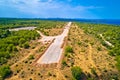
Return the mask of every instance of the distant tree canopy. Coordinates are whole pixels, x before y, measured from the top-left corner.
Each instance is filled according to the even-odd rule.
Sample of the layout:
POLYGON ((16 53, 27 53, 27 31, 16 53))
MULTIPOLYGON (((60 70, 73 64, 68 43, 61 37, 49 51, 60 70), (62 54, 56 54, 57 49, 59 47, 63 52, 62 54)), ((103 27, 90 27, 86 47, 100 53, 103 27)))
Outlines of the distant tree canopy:
POLYGON ((52 21, 46 20, 32 19, 16 19, 12 18, 14 19, 10 18, 12 19, 6 18, 0 18, 0 29, 4 29, 2 30, 13 28, 23 27, 27 27, 34 26, 39 28, 37 29, 46 28, 52 28, 59 27, 63 27, 63 26, 65 22, 61 21, 52 21))

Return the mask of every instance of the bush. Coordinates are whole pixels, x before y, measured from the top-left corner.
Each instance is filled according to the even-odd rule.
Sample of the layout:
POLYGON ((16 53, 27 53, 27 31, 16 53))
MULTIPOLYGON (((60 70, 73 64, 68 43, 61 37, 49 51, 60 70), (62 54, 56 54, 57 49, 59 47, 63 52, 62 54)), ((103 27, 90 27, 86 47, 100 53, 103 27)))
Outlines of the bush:
POLYGON ((73 77, 77 80, 81 80, 82 78, 82 71, 80 67, 76 66, 74 67, 71 68, 71 69, 73 77))
POLYGON ((97 50, 100 51, 102 50, 101 47, 97 47, 97 50))
POLYGON ((73 53, 73 51, 72 47, 68 46, 67 46, 65 50, 66 53, 73 53))
POLYGON ((70 54, 69 53, 65 53, 65 57, 66 57, 70 58, 70 54))
POLYGON ((31 55, 29 56, 29 60, 31 60, 35 58, 33 57, 35 56, 31 55))
POLYGON ((91 73, 92 73, 97 76, 96 70, 93 68, 91 69, 91 73))
POLYGON ((27 49, 30 47, 28 43, 29 42, 27 42, 23 44, 23 46, 26 50, 27 49))
POLYGON ((117 60, 116 66, 119 71, 120 71, 120 55, 116 57, 116 62, 117 60))
POLYGON ((115 75, 112 75, 111 78, 111 80, 119 80, 119 76, 115 75))
POLYGON ((19 40, 19 44, 23 44, 27 41, 23 38, 22 38, 19 40))
POLYGON ((7 62, 7 59, 3 57, 1 57, 0 60, 0 65, 1 65, 7 62))
POLYGON ((67 66, 66 60, 65 62, 63 59, 62 64, 65 66, 67 66))
POLYGON ((48 76, 52 76, 53 75, 49 72, 48 71, 48 76))
POLYGON ((12 73, 11 72, 11 71, 9 66, 4 66, 0 67, 0 77, 3 79, 12 73))
POLYGON ((80 42, 76 43, 80 46, 82 43, 83 42, 80 42))

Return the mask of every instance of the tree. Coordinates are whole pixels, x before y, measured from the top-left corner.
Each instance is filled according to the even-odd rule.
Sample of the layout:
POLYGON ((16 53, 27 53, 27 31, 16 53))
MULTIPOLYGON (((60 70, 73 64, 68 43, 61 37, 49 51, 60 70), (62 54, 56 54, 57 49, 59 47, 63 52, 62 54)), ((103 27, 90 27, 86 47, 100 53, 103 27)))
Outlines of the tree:
POLYGON ((27 49, 28 48, 30 47, 28 43, 29 42, 27 42, 23 44, 23 47, 27 49))
POLYGON ((74 67, 71 68, 71 69, 73 77, 77 80, 81 80, 82 78, 82 71, 80 67, 76 66, 74 67))
POLYGON ((3 57, 0 57, 0 65, 1 65, 7 62, 7 59, 3 57))
POLYGON ((26 42, 27 41, 23 38, 20 38, 19 43, 20 44, 22 44, 26 42))
POLYGON ((12 50, 14 45, 13 44, 9 44, 7 47, 7 51, 10 52, 14 51, 12 50))
POLYGON ((66 53, 73 53, 73 50, 71 46, 67 46, 65 50, 66 53))
POLYGON ((11 71, 9 66, 3 66, 1 67, 0 68, 0 77, 3 79, 11 74, 11 71))

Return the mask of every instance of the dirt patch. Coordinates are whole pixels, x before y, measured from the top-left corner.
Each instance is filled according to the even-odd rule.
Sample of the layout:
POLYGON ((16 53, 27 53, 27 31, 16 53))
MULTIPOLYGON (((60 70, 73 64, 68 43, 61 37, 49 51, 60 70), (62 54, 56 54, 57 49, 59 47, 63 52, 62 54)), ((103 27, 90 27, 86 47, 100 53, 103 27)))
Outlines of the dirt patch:
POLYGON ((63 28, 54 28, 50 29, 43 29, 40 31, 44 33, 44 35, 49 36, 55 36, 59 35, 63 32, 63 28))

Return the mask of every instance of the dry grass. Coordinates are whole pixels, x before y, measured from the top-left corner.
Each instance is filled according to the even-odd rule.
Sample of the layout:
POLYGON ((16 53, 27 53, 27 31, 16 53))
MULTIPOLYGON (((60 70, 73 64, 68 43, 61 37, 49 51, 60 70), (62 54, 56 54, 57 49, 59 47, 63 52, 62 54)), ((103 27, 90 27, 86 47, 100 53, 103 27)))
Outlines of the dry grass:
POLYGON ((94 74, 91 71, 92 68, 95 69, 96 72, 99 77, 100 78, 105 79, 109 79, 112 75, 116 75, 118 72, 115 66, 115 62, 114 58, 109 55, 108 56, 108 52, 107 49, 103 46, 102 45, 99 41, 99 40, 96 39, 90 35, 85 34, 84 31, 79 28, 77 27, 79 26, 73 25, 70 30, 69 37, 68 45, 71 45, 73 47, 74 53, 74 66, 80 66, 85 74, 88 75, 86 74, 91 74, 94 78, 94 74))
MULTIPOLYGON (((65 61, 67 65, 61 65, 63 66, 59 69, 55 68, 41 68, 33 66, 32 64, 35 59, 29 60, 28 56, 27 58, 26 56, 30 54, 34 56, 34 58, 38 58, 36 57, 43 52, 49 44, 45 45, 36 41, 32 41, 30 42, 31 48, 27 49, 19 49, 19 53, 17 53, 15 57, 12 58, 9 62, 11 65, 15 63, 17 64, 12 67, 12 69, 13 73, 10 78, 5 79, 8 80, 72 80, 71 67, 74 66, 79 66, 87 76, 89 73, 93 78, 95 77, 93 73, 91 71, 92 68, 94 68, 98 76, 104 80, 109 80, 109 76, 113 75, 118 73, 118 71, 116 70, 114 58, 108 55, 108 53, 107 49, 103 46, 101 44, 98 40, 91 36, 84 33, 84 31, 79 28, 74 24, 73 24, 70 30, 67 43, 67 46, 72 46, 74 53, 68 55, 64 57, 64 61, 65 61), (21 62, 17 63, 15 62, 22 60, 21 62)), ((61 33, 62 33, 62 27, 60 30, 60 28, 58 29, 46 29, 45 32, 46 32, 50 35, 57 35, 61 33)), ((66 54, 65 51, 64 54, 66 54)))
MULTIPOLYGON (((35 41, 31 41, 30 44, 30 48, 28 49, 19 48, 19 52, 15 55, 17 56, 15 56, 9 60, 8 64, 10 64, 11 65, 12 75, 8 78, 5 80, 32 80, 30 79, 35 80, 52 80, 50 79, 55 80, 64 80, 64 77, 59 69, 55 68, 54 69, 52 68, 40 68, 33 65, 32 63, 34 63, 35 59, 46 49, 49 44, 42 44, 41 42, 37 42, 40 40, 33 40, 35 41), (29 59, 30 54, 31 55, 35 58, 33 59, 29 59)), ((59 31, 55 33, 59 34, 57 33, 60 31, 57 29, 53 31, 59 31)), ((52 35, 52 32, 50 32, 50 35, 52 35)), ((52 28, 50 31, 53 30, 52 28)))
POLYGON ((51 29, 44 29, 43 31, 45 35, 50 36, 56 36, 62 33, 63 32, 63 28, 53 28, 51 29))

